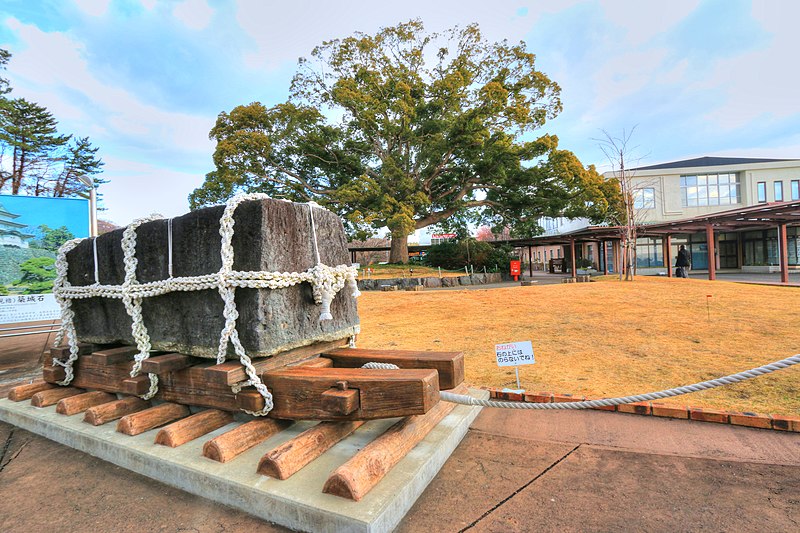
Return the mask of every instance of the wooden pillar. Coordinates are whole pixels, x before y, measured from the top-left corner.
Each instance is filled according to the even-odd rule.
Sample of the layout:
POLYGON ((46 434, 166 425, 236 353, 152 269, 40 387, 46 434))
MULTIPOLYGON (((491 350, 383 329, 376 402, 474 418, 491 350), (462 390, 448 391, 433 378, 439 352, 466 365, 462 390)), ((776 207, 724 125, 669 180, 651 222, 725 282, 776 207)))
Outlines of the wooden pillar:
POLYGON ((667 267, 667 277, 672 277, 673 273, 671 251, 671 235, 667 233, 663 238, 664 253, 663 253, 666 269, 667 267))
POLYGON ((779 255, 781 279, 781 283, 789 283, 788 270, 788 249, 787 226, 785 223, 778 226, 779 255))
POLYGON ((600 244, 600 251, 602 259, 603 270, 603 274, 606 275, 608 274, 607 256, 606 249, 606 241, 602 240, 600 244))
POLYGON ((356 253, 355 251, 351 251, 351 263, 355 263, 356 261, 356 253))
POLYGON ((573 279, 577 276, 576 271, 576 255, 575 238, 570 239, 571 258, 571 273, 573 279))
POLYGON ((618 241, 614 240, 611 245, 612 247, 612 257, 615 273, 619 273, 620 271, 619 267, 618 250, 618 241))
POLYGON ((708 257, 708 280, 716 280, 716 270, 714 232, 712 224, 706 224, 706 233, 708 257))
POLYGON ((529 258, 529 271, 530 277, 533 277, 533 267, 532 250, 532 246, 530 245, 528 246, 529 258))

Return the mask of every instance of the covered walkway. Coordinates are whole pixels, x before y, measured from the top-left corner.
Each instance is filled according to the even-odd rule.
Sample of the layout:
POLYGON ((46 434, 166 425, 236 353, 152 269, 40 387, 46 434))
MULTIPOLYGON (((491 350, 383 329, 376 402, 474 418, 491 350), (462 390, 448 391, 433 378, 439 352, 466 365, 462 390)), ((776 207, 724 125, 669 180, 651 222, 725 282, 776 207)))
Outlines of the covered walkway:
MULTIPOLYGON (((637 237, 660 240, 662 264, 667 276, 672 277, 674 260, 672 251, 674 238, 680 235, 700 234, 701 242, 693 258, 709 280, 717 280, 717 273, 722 267, 745 277, 764 274, 769 278, 772 271, 776 271, 775 283, 790 284, 789 272, 800 273, 800 213, 800 201, 763 204, 661 223, 642 225, 637 228, 637 237), (793 234, 789 237, 790 227, 793 234), (769 260, 774 255, 774 261, 769 260)), ((565 246, 572 276, 576 273, 576 245, 593 242, 599 243, 600 253, 598 269, 607 275, 609 261, 625 269, 620 263, 623 227, 611 226, 589 226, 572 232, 496 242, 528 250, 529 258, 533 247, 554 244, 565 246)))

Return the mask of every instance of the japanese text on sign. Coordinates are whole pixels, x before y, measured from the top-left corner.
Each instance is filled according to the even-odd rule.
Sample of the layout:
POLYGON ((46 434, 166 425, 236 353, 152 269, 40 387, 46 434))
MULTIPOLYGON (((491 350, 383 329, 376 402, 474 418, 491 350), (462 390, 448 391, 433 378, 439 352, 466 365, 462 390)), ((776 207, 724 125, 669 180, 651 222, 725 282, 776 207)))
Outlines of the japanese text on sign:
POLYGON ((534 354, 531 341, 524 341, 519 342, 496 344, 496 357, 498 366, 515 366, 535 363, 534 354))
POLYGON ((58 319, 60 316, 60 308, 53 294, 35 294, 33 295, 26 295, 0 296, 0 324, 6 324, 58 319))

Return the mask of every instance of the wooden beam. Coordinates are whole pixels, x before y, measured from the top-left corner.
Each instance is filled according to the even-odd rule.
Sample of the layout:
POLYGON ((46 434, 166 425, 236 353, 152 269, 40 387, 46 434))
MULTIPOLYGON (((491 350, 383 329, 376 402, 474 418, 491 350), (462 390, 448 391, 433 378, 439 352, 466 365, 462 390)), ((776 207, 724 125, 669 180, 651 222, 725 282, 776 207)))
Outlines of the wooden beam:
POLYGON ((155 440, 155 444, 165 445, 173 448, 207 434, 232 422, 233 418, 232 414, 219 410, 213 409, 209 409, 195 414, 168 425, 160 430, 157 434, 155 440))
POLYGON ((84 393, 84 390, 73 387, 57 387, 57 388, 45 390, 35 393, 31 398, 31 405, 35 407, 46 407, 54 405, 64 398, 84 393))
POLYGON ((359 408, 359 391, 356 389, 330 389, 322 393, 322 398, 321 405, 322 409, 335 415, 340 415, 345 416, 351 414, 359 408))
POLYGON ((53 385, 55 388, 57 383, 65 380, 66 374, 65 369, 60 366, 47 366, 48 362, 49 361, 45 361, 42 372, 42 376, 44 381, 49 384, 53 385))
MULTIPOLYGON (((328 350, 340 347, 348 343, 349 336, 338 340, 317 343, 297 348, 270 357, 255 359, 252 362, 258 374, 280 368, 294 362, 298 362, 328 350)), ((228 361, 221 364, 209 364, 203 368, 204 375, 203 379, 211 383, 229 386, 248 379, 244 369, 239 361, 228 361)))
POLYGON ((361 420, 423 414, 432 408, 438 401, 438 373, 434 370, 419 369, 381 370, 337 368, 308 368, 298 367, 261 374, 262 379, 274 396, 274 407, 269 416, 290 419, 344 420, 361 420), (323 393, 334 388, 340 388, 337 384, 342 381, 346 382, 346 388, 359 390, 360 408, 348 415, 341 415, 325 410, 322 405, 323 393))
MULTIPOLYGON (((130 378, 130 372, 133 365, 132 360, 114 364, 106 364, 95 359, 90 355, 77 358, 73 365, 74 376, 71 386, 105 391, 114 393, 123 391, 122 381, 130 378)), ((63 381, 65 376, 63 367, 53 366, 51 361, 44 361, 43 376, 45 381, 52 383, 63 381)))
POLYGON ((101 425, 111 421, 116 420, 122 417, 145 409, 150 407, 150 402, 137 397, 128 397, 119 400, 89 408, 85 411, 84 421, 95 426, 101 425))
POLYGON ((257 445, 290 426, 293 421, 259 418, 243 424, 205 443, 203 447, 203 455, 208 458, 223 463, 228 462, 249 449, 257 445))
POLYGON ((141 373, 149 373, 160 374, 189 367, 200 360, 186 355, 175 353, 169 353, 162 355, 154 356, 150 357, 142 362, 141 369, 141 373))
POLYGON ((322 422, 281 445, 267 452, 260 460, 257 471, 260 474, 283 480, 287 479, 292 475, 320 456, 334 445, 351 434, 365 422, 361 421, 351 421, 349 422, 322 422))
POLYGON ((11 401, 17 402, 31 399, 33 395, 39 392, 56 388, 59 386, 43 381, 39 381, 32 383, 18 386, 11 389, 8 395, 8 399, 11 401))
POLYGON ((332 359, 325 357, 315 357, 310 359, 288 365, 286 366, 293 367, 300 366, 308 368, 330 368, 334 366, 332 359))
POLYGON ((352 368, 358 368, 369 362, 377 362, 394 364, 403 369, 436 369, 439 375, 439 383, 441 390, 449 390, 461 384, 464 380, 464 357, 463 352, 449 352, 386 350, 340 348, 324 352, 323 355, 332 359, 335 367, 352 368))
POLYGON ((174 421, 189 415, 189 410, 187 406, 173 403, 163 403, 154 407, 123 416, 118 422, 116 431, 132 436, 138 435, 147 431, 174 421))
POLYGON ((99 391, 93 391, 61 399, 56 406, 56 412, 60 414, 69 416, 84 412, 89 408, 114 401, 117 399, 115 395, 105 392, 99 391))
MULTIPOLYGON (((66 360, 70 355, 70 346, 55 346, 50 348, 49 352, 51 357, 61 360, 66 360)), ((86 343, 78 343, 78 356, 92 353, 96 349, 98 348, 97 345, 86 343)))
POLYGON ((134 360, 135 355, 139 353, 138 348, 131 346, 123 346, 121 347, 106 349, 95 351, 88 355, 92 361, 99 365, 112 365, 134 360))
POLYGON ((148 375, 139 375, 134 377, 129 377, 121 381, 121 393, 136 396, 141 396, 149 392, 150 386, 150 380, 148 375))
MULTIPOLYGON (((327 480, 323 488, 323 492, 358 501, 362 499, 385 475, 393 467, 443 419, 451 412, 455 404, 448 402, 439 402, 430 412, 424 415, 406 417, 393 425, 384 433, 368 444, 349 460, 334 471, 327 480)), ((458 392, 465 392, 466 388, 461 386, 458 392)))

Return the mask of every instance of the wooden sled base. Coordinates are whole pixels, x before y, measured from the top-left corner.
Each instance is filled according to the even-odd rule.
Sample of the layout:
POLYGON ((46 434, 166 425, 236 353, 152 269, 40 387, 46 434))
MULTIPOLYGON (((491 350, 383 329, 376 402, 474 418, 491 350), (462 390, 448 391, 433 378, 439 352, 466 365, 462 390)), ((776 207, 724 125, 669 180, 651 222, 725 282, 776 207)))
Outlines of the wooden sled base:
MULTIPOLYGON (((366 420, 426 414, 439 402, 438 391, 455 388, 464 381, 464 361, 462 352, 436 352, 342 348, 346 338, 299 348, 270 357, 252 361, 256 371, 273 396, 274 407, 269 414, 270 418, 296 420, 344 421, 366 420), (392 363, 400 368, 390 370, 360 368, 367 362, 392 363)), ((149 373, 158 375, 158 392, 153 399, 190 406, 213 408, 230 412, 263 410, 265 404, 262 396, 252 386, 245 386, 236 394, 231 388, 248 379, 240 362, 230 361, 220 364, 176 353, 155 353, 142 363, 142 372, 136 378, 130 375, 137 349, 127 346, 96 346, 82 343, 79 358, 73 364, 74 377, 69 386, 74 388, 138 396, 144 396, 150 389, 149 373)), ((65 361, 69 355, 67 347, 52 348, 43 370, 44 382, 54 385, 65 380, 65 369, 52 363, 53 358, 65 361)), ((40 394, 58 401, 63 391, 37 390, 32 394, 40 394)), ((16 394, 21 398, 35 389, 29 388, 16 394)))

